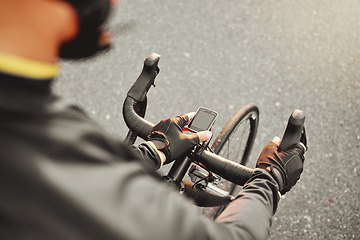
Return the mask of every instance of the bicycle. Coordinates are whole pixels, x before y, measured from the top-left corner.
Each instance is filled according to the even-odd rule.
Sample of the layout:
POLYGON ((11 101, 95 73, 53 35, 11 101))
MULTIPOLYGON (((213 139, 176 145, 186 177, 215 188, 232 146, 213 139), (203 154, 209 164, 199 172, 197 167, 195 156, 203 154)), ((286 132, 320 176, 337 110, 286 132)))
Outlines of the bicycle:
MULTIPOLYGON (((257 132, 259 121, 259 110, 256 104, 251 103, 240 108, 230 119, 216 138, 210 147, 197 146, 189 153, 185 159, 177 159, 172 166, 167 175, 163 176, 165 180, 176 187, 181 193, 194 200, 195 204, 200 207, 202 214, 214 219, 219 215, 234 198, 250 177, 252 173, 253 169, 247 166, 248 160, 257 132), (191 181, 183 179, 187 173, 191 181)), ((148 136, 152 129, 153 124, 144 119, 147 105, 147 93, 153 84, 155 87, 154 81, 160 70, 158 64, 160 56, 154 52, 145 59, 143 68, 141 73, 129 91, 123 105, 123 113, 124 119, 129 129, 130 129, 124 141, 129 145, 133 144, 138 136, 145 140, 148 140, 148 136)), ((301 140, 306 142, 306 138, 304 124, 304 116, 302 111, 296 109, 290 117, 280 148, 284 150, 301 140)))

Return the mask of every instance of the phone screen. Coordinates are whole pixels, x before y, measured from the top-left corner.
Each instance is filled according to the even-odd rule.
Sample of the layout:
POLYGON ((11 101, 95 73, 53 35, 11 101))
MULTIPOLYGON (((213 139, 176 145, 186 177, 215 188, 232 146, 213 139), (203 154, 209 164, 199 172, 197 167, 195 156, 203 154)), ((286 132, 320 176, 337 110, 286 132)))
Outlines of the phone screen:
POLYGON ((190 131, 197 132, 201 131, 210 130, 217 117, 218 114, 216 112, 209 109, 203 108, 199 108, 194 117, 189 124, 189 126, 188 127, 190 131))

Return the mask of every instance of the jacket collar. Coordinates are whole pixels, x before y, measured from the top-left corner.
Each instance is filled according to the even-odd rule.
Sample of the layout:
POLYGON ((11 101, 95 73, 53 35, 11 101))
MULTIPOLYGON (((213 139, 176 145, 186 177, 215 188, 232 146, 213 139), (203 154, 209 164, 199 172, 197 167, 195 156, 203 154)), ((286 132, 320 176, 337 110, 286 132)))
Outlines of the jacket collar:
POLYGON ((27 78, 39 80, 43 80, 53 78, 58 74, 59 68, 57 64, 53 64, 41 62, 10 54, 0 52, 0 72, 6 73, 11 75, 20 76, 27 78))

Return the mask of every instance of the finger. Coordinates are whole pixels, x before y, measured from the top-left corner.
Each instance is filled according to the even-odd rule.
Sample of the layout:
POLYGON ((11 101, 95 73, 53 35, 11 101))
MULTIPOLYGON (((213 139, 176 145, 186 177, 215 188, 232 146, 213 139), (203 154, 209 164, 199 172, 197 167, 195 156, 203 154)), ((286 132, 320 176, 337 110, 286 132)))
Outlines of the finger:
POLYGON ((275 143, 279 148, 281 141, 280 137, 276 136, 275 136, 271 142, 275 143))
POLYGON ((198 135, 200 142, 206 141, 207 140, 211 138, 212 134, 212 132, 208 131, 203 131, 201 132, 197 132, 196 134, 198 135))
POLYGON ((185 114, 187 115, 189 119, 189 123, 191 121, 194 116, 195 116, 196 112, 189 112, 191 113, 187 113, 185 114))
POLYGON ((172 118, 173 122, 175 122, 181 129, 185 128, 183 127, 188 124, 189 120, 189 116, 187 114, 183 114, 175 118, 172 118))

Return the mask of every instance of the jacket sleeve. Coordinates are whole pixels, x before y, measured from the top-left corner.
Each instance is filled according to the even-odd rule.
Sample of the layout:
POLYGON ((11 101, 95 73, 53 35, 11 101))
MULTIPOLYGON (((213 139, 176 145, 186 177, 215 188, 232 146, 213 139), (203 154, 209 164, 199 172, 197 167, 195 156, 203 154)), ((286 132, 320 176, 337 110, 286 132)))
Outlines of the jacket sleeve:
POLYGON ((229 233, 233 232, 233 234, 238 233, 241 235, 241 239, 265 239, 268 237, 271 225, 273 213, 275 214, 280 196, 278 192, 278 186, 276 182, 269 173, 261 169, 255 169, 255 170, 251 178, 238 195, 235 201, 230 204, 218 218, 217 221, 231 225, 238 226, 231 229, 229 233))
POLYGON ((159 169, 162 165, 163 164, 161 159, 159 155, 152 145, 148 142, 145 142, 137 146, 134 145, 130 146, 130 148, 137 157, 137 158, 149 163, 154 166, 155 170, 159 169))
MULTIPOLYGON (((42 164, 39 169, 46 182, 51 185, 53 191, 62 193, 63 202, 59 204, 58 199, 53 202, 48 199, 45 207, 49 207, 49 212, 58 215, 57 210, 60 206, 62 219, 58 219, 57 229, 66 229, 66 233, 78 236, 84 236, 76 239, 146 239, 150 240, 164 239, 183 240, 194 239, 198 240, 233 239, 266 239, 269 232, 274 207, 278 199, 276 183, 269 174, 262 170, 256 170, 252 178, 238 196, 229 206, 216 222, 199 215, 194 206, 187 200, 159 179, 149 173, 136 161, 121 163, 98 165, 87 164, 79 166, 75 164, 56 164, 50 163, 42 164)), ((52 231, 53 234, 59 234, 59 231, 52 231)))

